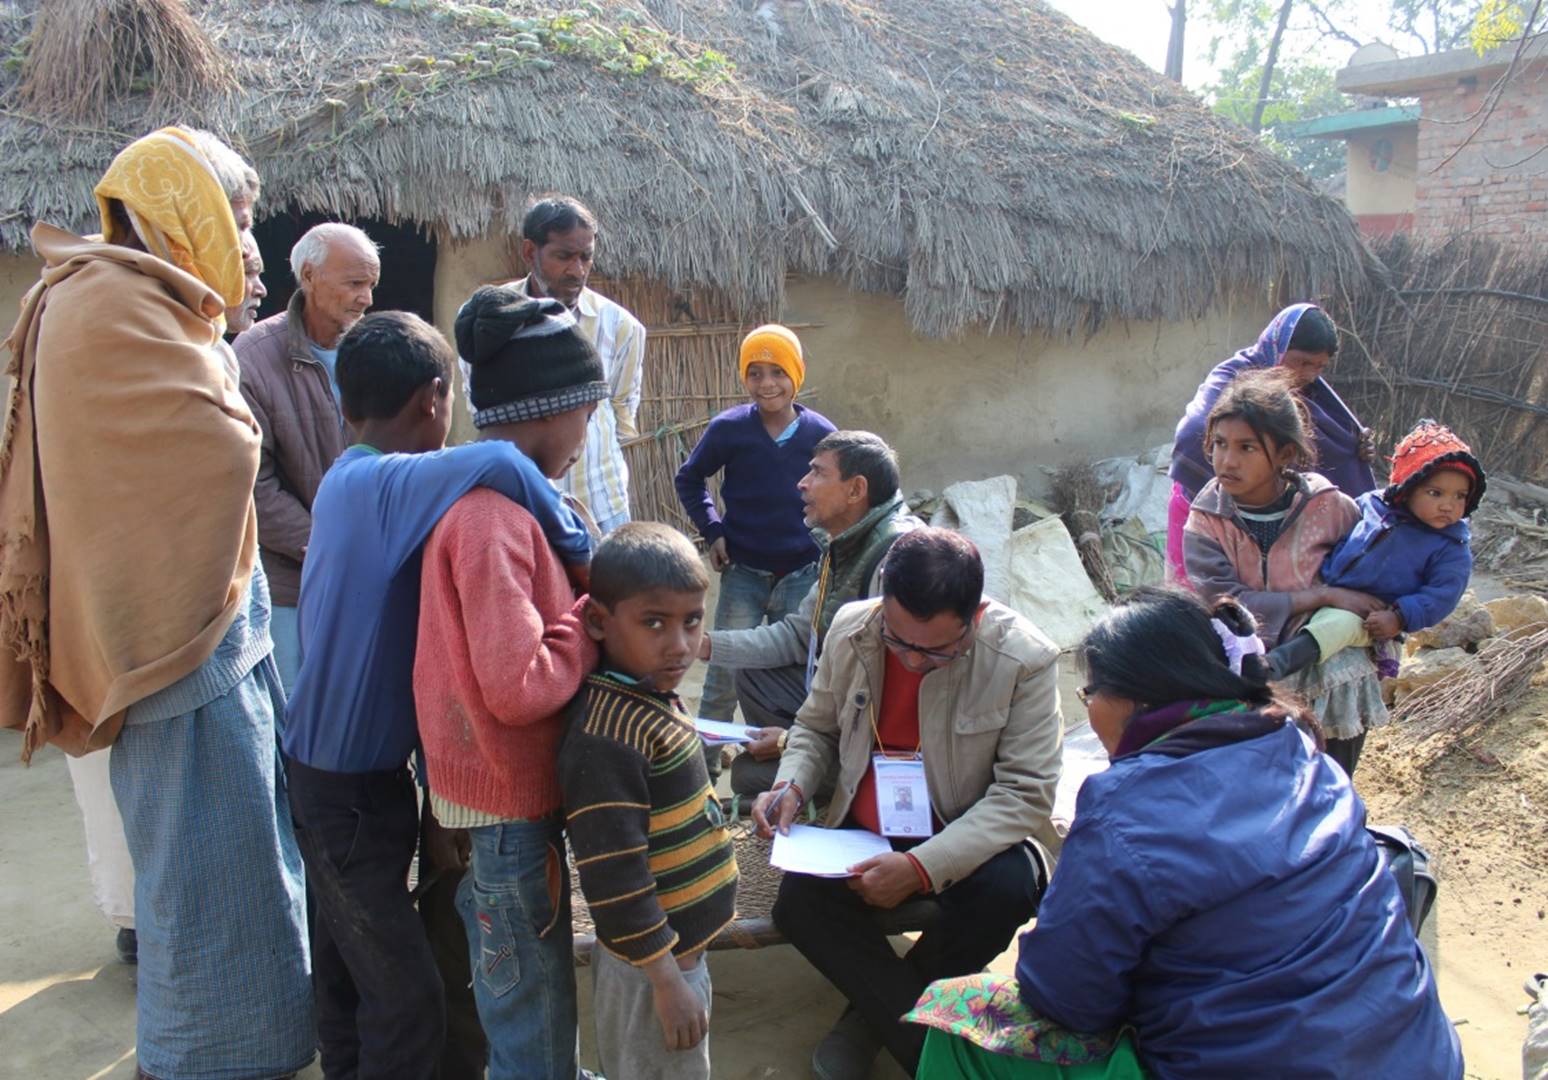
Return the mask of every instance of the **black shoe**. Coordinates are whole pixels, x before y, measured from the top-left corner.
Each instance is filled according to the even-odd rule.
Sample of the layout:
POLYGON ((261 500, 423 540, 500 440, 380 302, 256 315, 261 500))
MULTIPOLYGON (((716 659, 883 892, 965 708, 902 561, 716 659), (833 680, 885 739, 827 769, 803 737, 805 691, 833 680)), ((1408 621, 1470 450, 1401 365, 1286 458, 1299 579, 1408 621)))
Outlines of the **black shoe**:
POLYGON ((128 965, 137 965, 137 936, 135 930, 131 928, 121 928, 117 933, 115 944, 119 962, 128 965))
POLYGON ((1290 639, 1267 653, 1266 660, 1269 681, 1280 681, 1297 672, 1313 665, 1320 659, 1320 645, 1309 632, 1302 630, 1290 639))
POLYGON ((882 1041, 858 1012, 850 1007, 816 1047, 812 1059, 812 1072, 816 1080, 866 1080, 882 1048, 882 1041))

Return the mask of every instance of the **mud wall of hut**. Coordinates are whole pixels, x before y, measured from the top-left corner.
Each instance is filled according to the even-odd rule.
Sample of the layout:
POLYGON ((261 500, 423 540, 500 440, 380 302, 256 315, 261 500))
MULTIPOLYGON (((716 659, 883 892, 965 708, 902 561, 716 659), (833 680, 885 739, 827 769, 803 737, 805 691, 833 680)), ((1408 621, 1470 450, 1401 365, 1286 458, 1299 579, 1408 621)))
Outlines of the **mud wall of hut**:
MULTIPOLYGON (((808 353, 808 383, 801 399, 840 426, 876 431, 900 452, 908 488, 940 488, 955 479, 1014 474, 1031 493, 1046 490, 1049 469, 1073 460, 1135 453, 1166 441, 1198 383, 1214 364, 1255 339, 1274 311, 1265 299, 1245 298, 1225 304, 1199 322, 1115 324, 1092 336, 1071 339, 975 333, 947 342, 913 334, 897 297, 854 293, 829 278, 791 278, 781 319, 798 328, 808 353)), ((707 290, 677 293, 645 283, 598 281, 599 288, 632 309, 650 330, 638 440, 627 447, 635 515, 687 526, 672 492, 671 477, 715 413, 743 399, 733 364, 739 335, 766 313, 738 313, 707 290)), ((519 270, 504 238, 487 237, 439 246, 435 321, 450 337, 457 308, 480 283, 507 279, 519 270)), ((472 438, 471 423, 459 408, 452 441, 472 438)))

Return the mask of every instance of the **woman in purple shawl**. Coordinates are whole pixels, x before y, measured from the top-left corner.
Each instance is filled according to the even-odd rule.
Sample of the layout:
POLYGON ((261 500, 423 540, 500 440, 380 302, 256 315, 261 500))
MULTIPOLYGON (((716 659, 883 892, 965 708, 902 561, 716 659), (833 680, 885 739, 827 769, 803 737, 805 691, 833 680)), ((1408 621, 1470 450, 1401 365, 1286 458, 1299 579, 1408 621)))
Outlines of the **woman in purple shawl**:
POLYGON ((1304 303, 1286 307, 1269 323, 1255 344, 1216 366, 1200 386, 1177 427, 1170 472, 1174 485, 1169 509, 1167 559, 1176 580, 1186 581, 1182 553, 1182 533, 1192 500, 1214 475, 1203 441, 1208 414, 1223 391, 1242 371, 1282 365, 1291 373, 1313 421, 1318 459, 1317 470, 1352 499, 1377 487, 1369 462, 1375 457, 1370 431, 1364 428, 1320 374, 1337 351, 1337 332, 1330 318, 1318 306, 1304 303))

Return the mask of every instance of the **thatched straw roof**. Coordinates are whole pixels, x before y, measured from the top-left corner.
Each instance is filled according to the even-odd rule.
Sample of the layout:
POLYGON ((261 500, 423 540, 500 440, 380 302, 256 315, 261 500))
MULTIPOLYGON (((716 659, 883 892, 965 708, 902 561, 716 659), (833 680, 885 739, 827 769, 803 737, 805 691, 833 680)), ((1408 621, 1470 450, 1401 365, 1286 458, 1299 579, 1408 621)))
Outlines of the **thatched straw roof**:
MULTIPOLYGON (((264 0, 191 0, 187 8, 230 64, 234 84, 152 93, 167 77, 148 50, 112 61, 132 70, 135 89, 103 108, 82 107, 66 87, 23 94, 28 58, 49 43, 35 28, 38 0, 17 0, 0 18, 0 184, 0 247, 22 249, 34 218, 82 229, 90 223, 91 187, 119 145, 154 126, 178 120, 212 128, 246 150, 265 179, 264 206, 416 221, 449 238, 514 227, 527 194, 557 188, 586 198, 603 219, 602 259, 609 275, 643 274, 673 285, 716 284, 750 306, 778 304, 787 270, 836 275, 854 287, 898 293, 921 332, 950 335, 973 323, 1016 329, 1086 330, 1110 319, 1174 319, 1199 315, 1228 292, 1278 283, 1292 295, 1324 295, 1362 274, 1363 250, 1348 214, 1293 169, 1208 112, 1198 99, 1038 2, 935 0, 639 0, 567 9, 537 0, 264 0)), ((132 9, 151 0, 94 0, 132 9)))

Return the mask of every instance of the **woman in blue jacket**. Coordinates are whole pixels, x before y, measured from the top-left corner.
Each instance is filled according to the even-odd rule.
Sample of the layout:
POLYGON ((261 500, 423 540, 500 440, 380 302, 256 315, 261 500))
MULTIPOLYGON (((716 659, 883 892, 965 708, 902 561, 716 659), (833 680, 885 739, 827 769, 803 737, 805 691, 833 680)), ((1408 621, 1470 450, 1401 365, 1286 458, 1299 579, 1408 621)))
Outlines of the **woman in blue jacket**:
POLYGON ((1386 1078, 1453 1080, 1463 1075, 1459 1042, 1440 1005, 1432 972, 1407 920, 1403 899, 1364 828, 1365 810, 1345 775, 1320 752, 1312 717, 1240 674, 1242 653, 1261 650, 1246 612, 1230 603, 1212 615, 1195 597, 1167 590, 1141 590, 1096 625, 1079 652, 1089 683, 1079 692, 1112 766, 1084 781, 1070 834, 1033 929, 1022 937, 1015 977, 1020 999, 1007 1001, 981 978, 976 988, 937 984, 909 1017, 931 1025, 919 1077, 1207 1077, 1386 1078))

